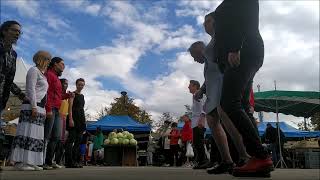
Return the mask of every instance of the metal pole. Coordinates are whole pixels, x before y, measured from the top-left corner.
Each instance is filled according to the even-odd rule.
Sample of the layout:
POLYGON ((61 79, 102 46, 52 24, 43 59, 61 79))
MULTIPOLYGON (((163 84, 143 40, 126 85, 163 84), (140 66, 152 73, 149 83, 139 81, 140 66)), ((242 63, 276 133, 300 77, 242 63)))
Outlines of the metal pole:
POLYGON ((307 127, 306 118, 304 118, 304 130, 307 131, 307 127))
MULTIPOLYGON (((263 122, 263 112, 261 111, 259 112, 258 113, 259 121, 262 122, 263 122)), ((257 87, 259 93, 260 91, 260 85, 258 83, 257 87)))
MULTIPOLYGON (((284 168, 284 164, 286 168, 287 166, 284 161, 282 154, 281 140, 280 135, 279 119, 278 112, 278 102, 276 97, 276 117, 277 123, 278 139, 279 147, 280 159, 277 163, 275 167, 277 167, 280 161, 280 168, 284 168)), ((276 85, 276 81, 274 81, 275 91, 277 90, 276 85)))

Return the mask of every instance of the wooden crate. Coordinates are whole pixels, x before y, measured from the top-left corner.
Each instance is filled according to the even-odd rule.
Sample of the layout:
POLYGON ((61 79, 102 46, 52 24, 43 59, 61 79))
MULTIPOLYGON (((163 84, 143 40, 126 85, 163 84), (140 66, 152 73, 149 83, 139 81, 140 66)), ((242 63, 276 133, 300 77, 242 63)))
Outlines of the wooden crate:
POLYGON ((108 166, 121 166, 122 164, 122 160, 123 152, 122 147, 118 146, 104 146, 104 164, 108 166))
POLYGON ((123 148, 122 165, 123 166, 137 166, 137 147, 135 146, 124 146, 123 148))

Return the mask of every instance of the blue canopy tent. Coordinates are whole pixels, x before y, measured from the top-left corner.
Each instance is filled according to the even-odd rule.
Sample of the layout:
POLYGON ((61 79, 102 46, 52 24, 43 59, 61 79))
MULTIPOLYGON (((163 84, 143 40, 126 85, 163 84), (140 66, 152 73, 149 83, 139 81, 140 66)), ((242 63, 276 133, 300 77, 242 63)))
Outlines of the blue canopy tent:
MULTIPOLYGON (((285 137, 292 138, 301 138, 305 137, 312 138, 320 136, 320 131, 302 131, 295 128, 291 126, 284 122, 279 122, 279 126, 283 133, 284 133, 285 137)), ((277 122, 260 122, 258 126, 259 135, 262 136, 264 133, 268 123, 270 123, 272 126, 276 128, 277 126, 277 122)))
POLYGON ((122 129, 126 131, 140 133, 149 133, 151 129, 151 126, 147 124, 142 124, 140 123, 128 116, 116 116, 110 115, 104 117, 98 121, 94 123, 90 124, 87 125, 87 130, 90 131, 95 131, 97 127, 101 127, 102 131, 107 131, 109 132, 114 130, 115 129, 122 129))
MULTIPOLYGON (((284 122, 279 122, 280 129, 283 131, 284 135, 288 138, 302 138, 306 137, 311 138, 316 137, 320 137, 320 131, 302 131, 295 128, 291 126, 284 122)), ((259 135, 261 136, 264 134, 267 124, 269 123, 274 127, 276 128, 276 122, 260 122, 258 126, 259 135)), ((208 135, 212 134, 211 133, 211 131, 207 125, 206 126, 206 130, 205 134, 208 135)), ((184 122, 179 122, 178 125, 178 129, 182 129, 184 122)))

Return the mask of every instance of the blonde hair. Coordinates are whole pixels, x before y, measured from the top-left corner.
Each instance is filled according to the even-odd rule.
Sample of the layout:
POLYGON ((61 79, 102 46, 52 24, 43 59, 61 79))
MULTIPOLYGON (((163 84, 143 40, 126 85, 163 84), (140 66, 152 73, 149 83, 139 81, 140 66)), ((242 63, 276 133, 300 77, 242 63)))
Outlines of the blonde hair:
POLYGON ((50 62, 51 58, 51 54, 49 52, 40 50, 36 53, 35 54, 33 57, 33 61, 36 65, 38 67, 42 69, 46 69, 48 66, 50 62))

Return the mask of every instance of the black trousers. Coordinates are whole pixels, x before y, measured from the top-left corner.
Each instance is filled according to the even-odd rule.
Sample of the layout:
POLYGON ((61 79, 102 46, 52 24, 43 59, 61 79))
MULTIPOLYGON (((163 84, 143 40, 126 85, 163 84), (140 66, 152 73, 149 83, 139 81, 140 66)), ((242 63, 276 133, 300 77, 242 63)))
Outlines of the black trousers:
POLYGON ((255 118, 254 117, 252 112, 250 112, 251 105, 250 102, 250 95, 253 84, 253 76, 249 81, 247 85, 244 90, 242 99, 241 100, 242 106, 245 111, 250 119, 251 121, 251 122, 256 129, 256 130, 259 135, 258 130, 258 129, 255 118))
POLYGON ((69 130, 69 132, 65 147, 65 164, 68 165, 73 165, 76 163, 80 163, 80 143, 82 136, 82 132, 78 132, 75 128, 73 128, 69 130))
POLYGON ((202 163, 206 161, 207 160, 204 147, 204 135, 206 128, 193 127, 193 145, 195 157, 195 161, 198 163, 202 163))
POLYGON ((164 153, 165 161, 166 164, 170 164, 171 160, 172 162, 171 154, 171 150, 169 149, 164 149, 164 153))
POLYGON ((241 134, 248 153, 252 156, 264 158, 267 156, 267 152, 262 146, 258 133, 250 118, 244 110, 242 103, 243 93, 249 86, 256 73, 263 64, 264 53, 264 49, 263 42, 260 35, 257 35, 256 39, 252 39, 245 42, 241 50, 240 65, 235 68, 227 68, 224 72, 223 85, 222 90, 221 101, 221 105, 222 109, 226 112, 234 124, 241 134))
POLYGON ((179 164, 179 150, 180 148, 178 144, 175 145, 170 145, 170 152, 171 150, 170 157, 170 166, 173 166, 175 161, 176 165, 179 164))

